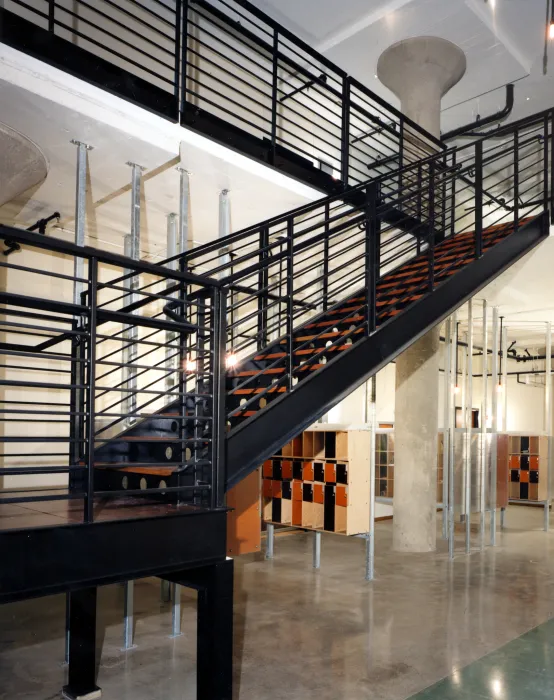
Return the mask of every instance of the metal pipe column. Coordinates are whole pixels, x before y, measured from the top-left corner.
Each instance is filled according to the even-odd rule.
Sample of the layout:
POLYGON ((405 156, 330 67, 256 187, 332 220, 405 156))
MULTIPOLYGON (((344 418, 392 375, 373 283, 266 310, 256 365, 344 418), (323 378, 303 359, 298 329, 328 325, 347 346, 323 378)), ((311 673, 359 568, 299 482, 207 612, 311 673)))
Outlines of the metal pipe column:
POLYGON ((455 491, 454 468, 455 415, 455 390, 458 380, 456 368, 457 364, 458 345, 457 340, 457 315, 455 312, 451 318, 450 328, 451 334, 449 339, 452 347, 451 366, 451 370, 450 375, 451 379, 449 389, 451 409, 449 415, 448 432, 449 432, 448 455, 448 511, 449 529, 448 536, 449 558, 453 560, 455 549, 455 491))
MULTIPOLYGON (((71 140, 71 143, 77 146, 76 188, 75 209, 75 245, 84 246, 85 242, 86 206, 86 187, 87 165, 87 151, 92 150, 92 146, 76 140, 71 140)), ((74 282, 74 289, 73 302, 76 304, 81 304, 81 294, 84 288, 84 276, 84 258, 74 258, 74 276, 79 279, 74 282)))
POLYGON ((502 345, 501 351, 503 360, 502 383, 502 430, 506 433, 508 429, 507 420, 507 409, 508 387, 508 360, 507 349, 508 345, 507 334, 507 328, 504 324, 501 341, 502 345))
POLYGON ((375 578, 374 556, 375 554, 375 482, 376 460, 376 378, 374 374, 371 378, 371 383, 370 402, 368 408, 368 419, 370 430, 370 470, 369 475, 370 483, 369 496, 370 500, 369 507, 369 529, 366 544, 366 573, 365 578, 369 581, 375 578))
POLYGON ((552 476, 551 476, 553 460, 552 459, 552 395, 552 327, 550 321, 546 325, 545 380, 545 426, 548 443, 547 472, 547 502, 545 506, 544 519, 544 527, 545 531, 549 532, 550 509, 552 494, 552 476))
MULTIPOLYGON (((231 216, 230 207, 229 190, 225 189, 220 192, 219 203, 218 237, 221 239, 229 235, 231 231, 231 216)), ((233 271, 229 268, 231 264, 231 252, 230 247, 224 246, 219 251, 219 265, 226 268, 220 272, 220 278, 224 278, 233 271)), ((235 293, 231 290, 229 296, 229 312, 230 334, 230 348, 233 349, 234 343, 234 329, 235 313, 234 309, 235 303, 235 293)))
MULTIPOLYGON (((132 170, 131 203, 131 233, 125 236, 124 243, 124 254, 134 260, 138 260, 140 256, 140 215, 141 176, 143 168, 135 163, 127 162, 132 170)), ((138 353, 137 343, 138 339, 138 326, 132 325, 127 327, 125 336, 128 341, 128 345, 124 353, 126 388, 130 390, 127 395, 126 410, 128 416, 126 421, 129 426, 136 421, 137 392, 137 368, 130 367, 136 360, 138 353)), ((138 299, 134 291, 140 286, 140 279, 138 274, 126 280, 125 285, 130 291, 128 302, 132 304, 138 299)))
MULTIPOLYGON (((70 142, 77 147, 76 176, 75 217, 75 244, 81 246, 85 245, 86 221, 86 187, 87 165, 87 151, 93 150, 91 146, 74 139, 70 142)), ((73 286, 73 304, 81 304, 81 296, 84 289, 84 259, 74 257, 74 274, 75 280, 73 286)), ((66 592, 66 623, 64 663, 69 663, 70 636, 70 594, 66 592)), ((77 411, 80 401, 78 394, 81 390, 76 390, 73 400, 74 410, 77 411)), ((73 429, 79 434, 78 419, 76 417, 73 429)), ((78 327, 80 319, 76 318, 75 322, 78 327)), ((79 383, 76 378, 74 383, 79 383)))
POLYGON ((466 472, 465 487, 465 511, 466 515, 465 528, 465 547, 466 553, 471 553, 471 522, 472 500, 472 436, 473 414, 472 400, 473 398, 473 363, 472 359, 473 353, 473 303, 471 299, 468 302, 468 326, 467 349, 466 378, 466 429, 465 438, 466 442, 465 463, 466 472))
POLYGON ((449 433, 450 423, 450 413, 452 409, 452 401, 453 395, 451 390, 452 376, 451 378, 452 368, 451 322, 451 318, 446 319, 444 351, 444 408, 443 431, 443 508, 442 512, 443 520, 443 539, 447 540, 449 531, 448 524, 448 519, 449 511, 448 507, 449 501, 449 445, 450 437, 449 433))
POLYGON ((134 580, 124 582, 124 645, 122 650, 125 651, 135 648, 133 639, 134 637, 134 580))
MULTIPOLYGON (((178 338, 178 334, 168 329, 165 333, 165 340, 166 344, 165 355, 166 360, 165 365, 167 372, 165 379, 165 403, 169 404, 175 399, 170 393, 173 392, 178 381, 179 353, 174 347, 178 338)), ((175 257, 179 252, 177 244, 177 215, 171 212, 167 217, 167 244, 166 257, 169 258, 175 257)), ((171 270, 177 270, 178 260, 173 260, 167 264, 171 270)), ((173 286, 176 281, 167 279, 167 287, 173 286)), ((178 296, 174 292, 170 298, 178 296)))
POLYGON ((498 404, 499 382, 498 368, 499 350, 499 319, 498 308, 494 306, 492 318, 492 384, 491 409, 492 420, 491 425, 491 466, 490 489, 490 542, 491 546, 496 546, 496 521, 497 499, 497 455, 498 433, 498 404))
POLYGON ((487 434, 488 386, 488 351, 487 302, 483 299, 482 336, 483 357, 482 368, 482 390, 481 413, 480 458, 480 528, 479 532, 480 538, 480 548, 484 550, 485 544, 486 514, 486 495, 487 481, 486 477, 487 465, 487 434))

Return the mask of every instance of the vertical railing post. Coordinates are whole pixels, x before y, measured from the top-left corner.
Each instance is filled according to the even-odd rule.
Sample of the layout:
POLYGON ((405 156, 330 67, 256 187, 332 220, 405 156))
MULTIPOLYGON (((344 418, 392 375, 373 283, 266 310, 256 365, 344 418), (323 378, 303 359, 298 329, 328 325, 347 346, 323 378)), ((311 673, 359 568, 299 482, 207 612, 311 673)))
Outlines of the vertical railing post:
POLYGON ((211 334, 213 341, 212 356, 213 360, 212 375, 212 444, 211 467, 212 476, 211 485, 211 508, 223 507, 225 495, 225 452, 224 443, 226 418, 225 401, 225 378, 226 338, 227 334, 226 321, 227 312, 226 305, 226 290, 222 288, 214 288, 212 298, 213 308, 212 321, 213 325, 211 334))
MULTIPOLYGON (((178 396, 177 400, 179 407, 180 468, 177 478, 177 486, 182 486, 184 465, 187 461, 187 437, 188 433, 187 424, 187 392, 188 386, 187 363, 189 359, 189 351, 191 343, 190 334, 180 333, 174 333, 174 338, 179 342, 178 366, 176 387, 178 391, 178 396)), ((186 282, 180 282, 178 295, 179 303, 179 312, 185 322, 191 320, 192 309, 187 304, 187 291, 186 282)), ((186 259, 182 256, 178 262, 178 268, 181 273, 185 272, 187 268, 186 259)), ((177 492, 177 499, 181 502, 181 493, 177 492)), ((197 338, 203 332, 200 328, 197 332, 197 338)), ((169 403, 174 400, 176 396, 171 396, 169 403)), ((193 430, 197 431, 197 421, 193 430)), ((196 408, 196 396, 193 400, 196 408)))
POLYGON ((269 336, 268 334, 269 304, 269 281, 268 260, 269 254, 268 250, 269 242, 269 230, 267 226, 261 226, 259 234, 259 264, 260 268, 258 274, 258 315, 257 324, 258 328, 257 335, 257 348, 259 352, 267 345, 269 336))
POLYGON ((378 201, 378 182, 371 182, 367 189, 367 196, 365 230, 365 278, 366 300, 366 316, 367 334, 370 335, 375 331, 377 323, 377 302, 376 293, 379 268, 380 224, 377 211, 378 201))
POLYGON ((177 119, 180 108, 180 100, 181 78, 180 70, 181 68, 181 41, 182 31, 181 20, 182 4, 181 0, 176 0, 175 28, 174 69, 174 92, 177 115, 177 119))
POLYGON ((483 141, 478 141, 475 146, 475 236, 475 258, 480 258, 483 252, 482 243, 483 221, 483 141))
POLYGON ((272 68, 272 86, 271 109, 271 144, 270 163, 274 165, 276 158, 278 109, 278 65, 279 43, 279 32, 274 28, 273 45, 272 68))
POLYGON ((290 216, 287 221, 287 282, 286 286, 287 308, 287 319, 286 323, 287 333, 287 365, 286 369, 287 375, 287 390, 291 392, 293 385, 294 357, 294 320, 293 316, 294 308, 293 304, 294 282, 294 263, 293 259, 294 245, 294 219, 290 216))
POLYGON ((341 148, 341 180, 347 187, 349 183, 349 166, 350 144, 350 121, 351 99, 351 85, 349 76, 343 77, 342 112, 341 148))
POLYGON ((322 286, 322 307, 325 312, 328 309, 329 303, 328 295, 329 285, 329 249, 330 243, 329 239, 330 231, 330 207, 328 199, 324 206, 324 215, 325 219, 324 226, 323 256, 322 275, 323 273, 322 286))
POLYGON ((550 136, 551 148, 550 171, 550 222, 554 224, 554 109, 550 113, 550 136))
POLYGON ((55 31, 55 0, 49 0, 48 15, 48 31, 53 34, 55 31))
POLYGON ((435 162, 433 158, 429 163, 428 207, 428 291, 432 292, 434 288, 434 259, 435 237, 435 162))
POLYGON ((549 197, 548 185, 550 168, 549 167, 549 137, 548 139, 549 123, 547 114, 544 118, 543 147, 544 153, 544 162, 543 185, 544 211, 548 211, 550 198, 549 197))
MULTIPOLYGON (((207 338, 206 331, 206 300, 203 296, 197 300, 197 324, 196 361, 194 365, 195 379, 193 393, 193 412, 194 420, 193 441, 190 454, 193 458, 194 466, 195 484, 198 480, 198 464, 203 458, 203 449, 201 445, 204 423, 206 417, 201 396, 206 393, 205 378, 206 342, 207 338)), ((201 503, 202 495, 195 496, 195 504, 201 503)), ((185 413, 187 396, 182 396, 181 400, 184 404, 185 413)), ((221 344, 225 345, 226 339, 220 339, 221 344)), ((215 353, 212 357, 212 362, 216 361, 215 353)), ((212 419, 215 417, 212 409, 212 419)), ((213 490, 209 497, 211 501, 213 490)), ((213 382, 213 371, 212 373, 212 384, 213 382)))
POLYGON ((404 118, 401 114, 400 118, 399 127, 400 136, 399 134, 399 159, 398 163, 399 167, 398 182, 398 188, 402 196, 403 188, 403 171, 405 159, 404 156, 404 149, 405 129, 404 118))
POLYGON ((181 4, 182 20, 182 32, 181 49, 180 72, 180 85, 181 93, 180 106, 181 112, 184 112, 187 99, 187 81, 188 59, 188 22, 189 0, 177 0, 177 5, 181 4))
POLYGON ((452 154, 452 203, 450 208, 451 212, 450 219, 450 235, 453 236, 456 232, 456 166, 457 162, 456 157, 456 150, 452 154))
POLYGON ((519 227, 519 157, 519 130, 516 128, 514 132, 514 136, 513 175, 513 190, 514 212, 514 231, 517 231, 519 227))
POLYGON ((94 458, 95 436, 95 381, 97 309, 98 261, 93 256, 89 263, 89 308, 88 341, 89 345, 87 377, 87 418, 86 451, 87 480, 85 498, 85 510, 84 517, 86 522, 92 522, 94 517, 94 458))

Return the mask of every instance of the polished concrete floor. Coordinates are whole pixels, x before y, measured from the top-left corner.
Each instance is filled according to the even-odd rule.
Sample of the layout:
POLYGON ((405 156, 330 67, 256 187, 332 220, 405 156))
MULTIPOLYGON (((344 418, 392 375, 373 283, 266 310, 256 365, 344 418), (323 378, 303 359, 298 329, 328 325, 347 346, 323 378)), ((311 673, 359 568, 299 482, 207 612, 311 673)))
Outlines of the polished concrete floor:
MULTIPOLYGON (((499 536, 499 547, 467 556, 461 553, 450 563, 443 544, 436 555, 399 555, 390 552, 392 530, 390 521, 376 524, 376 581, 364 582, 364 541, 331 535, 323 535, 321 571, 312 569, 312 536, 306 533, 277 537, 274 560, 267 562, 258 554, 236 561, 235 659, 236 683, 235 700, 404 700, 415 695, 418 700, 461 700, 487 698, 529 700, 554 697, 554 674, 535 670, 546 667, 554 656, 554 622, 518 640, 503 653, 502 647, 554 617, 554 532, 542 532, 542 509, 510 507, 505 532, 499 536), (538 637, 542 651, 535 659, 530 643, 538 637), (520 667, 527 660, 536 666, 520 667)), ((184 591, 182 611, 183 636, 170 640, 171 605, 161 602, 159 582, 148 578, 137 583, 135 594, 136 615, 135 650, 122 652, 122 587, 109 585, 100 592, 99 642, 102 646, 98 678, 106 700, 193 700, 195 696, 195 593, 184 591)), ((64 597, 57 596, 0 607, 0 698, 46 700, 58 697, 67 670, 63 667, 64 597)))

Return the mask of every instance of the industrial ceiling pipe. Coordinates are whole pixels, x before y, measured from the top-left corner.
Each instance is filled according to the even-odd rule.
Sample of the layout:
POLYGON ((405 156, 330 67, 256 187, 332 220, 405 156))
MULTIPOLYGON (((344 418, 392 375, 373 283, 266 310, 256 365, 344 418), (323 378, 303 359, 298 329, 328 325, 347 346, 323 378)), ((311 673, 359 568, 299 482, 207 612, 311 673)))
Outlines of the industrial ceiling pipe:
POLYGON ((487 117, 480 118, 472 122, 441 135, 441 141, 448 141, 458 137, 479 137, 485 135, 474 131, 490 124, 504 121, 512 112, 514 104, 514 97, 515 89, 514 84, 510 83, 506 85, 506 103, 503 109, 487 117))

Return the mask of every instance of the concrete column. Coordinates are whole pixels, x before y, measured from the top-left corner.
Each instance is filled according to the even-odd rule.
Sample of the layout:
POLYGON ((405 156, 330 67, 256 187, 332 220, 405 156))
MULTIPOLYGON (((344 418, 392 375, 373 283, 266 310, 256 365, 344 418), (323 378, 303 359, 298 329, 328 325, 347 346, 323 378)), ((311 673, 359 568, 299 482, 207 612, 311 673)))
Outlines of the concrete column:
MULTIPOLYGON (((396 361, 395 453, 395 469, 393 549, 405 552, 427 552, 436 550, 436 493, 437 463, 439 363, 439 327, 435 327, 406 350, 396 361)), ((419 37, 400 42, 388 48, 379 59, 377 71, 380 80, 399 97, 403 113, 435 136, 440 137, 440 103, 442 96, 462 78, 466 68, 465 54, 451 42, 435 37, 419 37)), ((406 149, 405 163, 417 157, 417 151, 406 149)))

